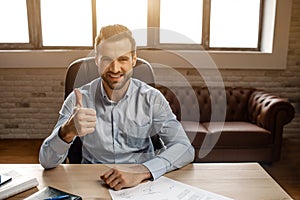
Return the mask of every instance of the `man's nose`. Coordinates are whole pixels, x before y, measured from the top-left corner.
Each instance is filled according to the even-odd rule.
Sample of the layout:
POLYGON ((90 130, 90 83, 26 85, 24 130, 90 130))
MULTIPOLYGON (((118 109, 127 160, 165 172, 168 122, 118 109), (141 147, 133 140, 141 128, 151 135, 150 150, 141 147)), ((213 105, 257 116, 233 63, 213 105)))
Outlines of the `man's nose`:
POLYGON ((120 71, 121 67, 120 61, 119 63, 118 60, 114 60, 116 61, 112 61, 110 65, 110 71, 115 72, 116 73, 120 71))

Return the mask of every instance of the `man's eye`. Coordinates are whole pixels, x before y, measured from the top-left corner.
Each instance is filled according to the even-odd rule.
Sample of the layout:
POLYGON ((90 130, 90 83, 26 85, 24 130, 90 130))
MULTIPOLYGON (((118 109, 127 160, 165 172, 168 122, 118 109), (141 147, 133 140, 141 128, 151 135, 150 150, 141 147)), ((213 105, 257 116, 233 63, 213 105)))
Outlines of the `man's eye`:
POLYGON ((107 58, 103 58, 102 57, 101 62, 103 62, 107 63, 113 61, 111 59, 107 58))
POLYGON ((128 58, 120 58, 117 60, 122 61, 128 61, 128 58))

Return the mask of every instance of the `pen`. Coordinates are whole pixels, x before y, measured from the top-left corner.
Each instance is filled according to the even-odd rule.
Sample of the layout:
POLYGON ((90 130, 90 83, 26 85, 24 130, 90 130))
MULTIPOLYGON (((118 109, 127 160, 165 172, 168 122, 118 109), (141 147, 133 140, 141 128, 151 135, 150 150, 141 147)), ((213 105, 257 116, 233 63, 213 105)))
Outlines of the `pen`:
POLYGON ((70 195, 62 195, 60 196, 52 197, 44 199, 45 200, 60 200, 65 199, 70 197, 70 195))

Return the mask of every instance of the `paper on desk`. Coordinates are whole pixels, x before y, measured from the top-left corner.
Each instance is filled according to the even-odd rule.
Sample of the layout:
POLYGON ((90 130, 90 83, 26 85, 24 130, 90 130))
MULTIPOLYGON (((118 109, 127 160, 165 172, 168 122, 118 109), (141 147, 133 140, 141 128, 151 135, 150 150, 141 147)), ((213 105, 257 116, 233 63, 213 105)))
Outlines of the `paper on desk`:
POLYGON ((109 189, 109 191, 113 200, 172 200, 230 200, 232 199, 217 194, 188 185, 171 179, 163 176, 158 179, 154 181, 149 181, 145 183, 142 183, 135 187, 121 190, 117 191, 109 189))

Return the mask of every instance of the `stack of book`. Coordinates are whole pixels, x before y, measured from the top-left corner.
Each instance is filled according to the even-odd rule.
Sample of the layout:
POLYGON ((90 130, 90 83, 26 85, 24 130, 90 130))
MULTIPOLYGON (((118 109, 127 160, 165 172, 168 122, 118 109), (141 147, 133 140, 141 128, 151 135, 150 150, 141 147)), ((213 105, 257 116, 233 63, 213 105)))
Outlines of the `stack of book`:
POLYGON ((9 177, 11 177, 11 180, 9 180, 1 185, 0 188, 0 199, 5 199, 12 196, 27 190, 37 186, 38 184, 38 182, 36 178, 23 175, 22 175, 15 171, 9 171, 2 174, 9 177))

